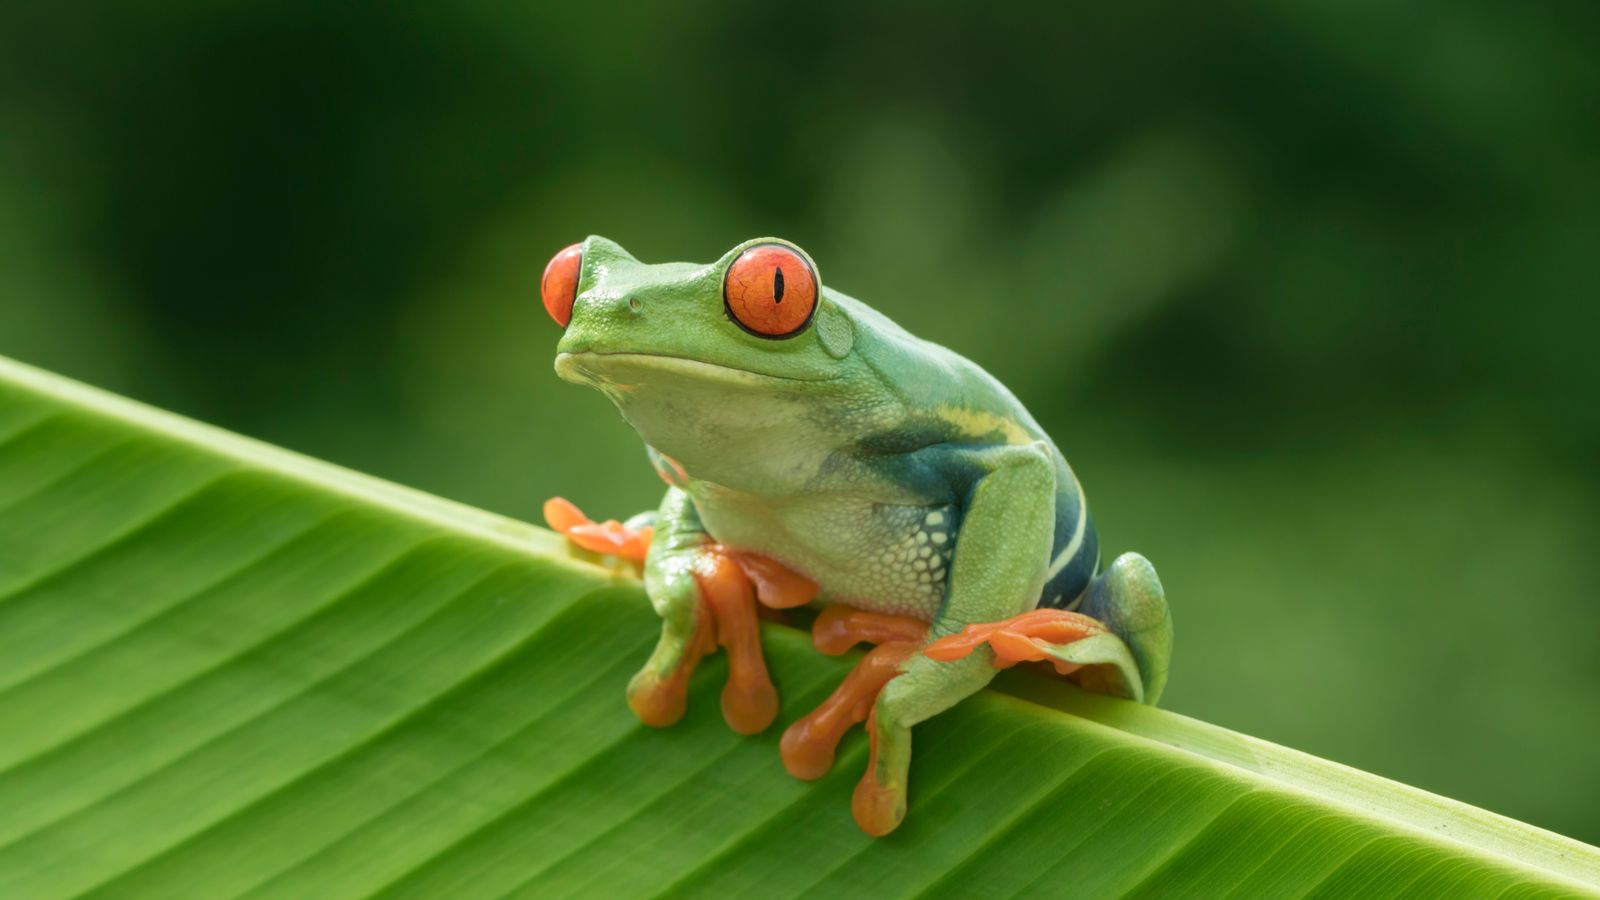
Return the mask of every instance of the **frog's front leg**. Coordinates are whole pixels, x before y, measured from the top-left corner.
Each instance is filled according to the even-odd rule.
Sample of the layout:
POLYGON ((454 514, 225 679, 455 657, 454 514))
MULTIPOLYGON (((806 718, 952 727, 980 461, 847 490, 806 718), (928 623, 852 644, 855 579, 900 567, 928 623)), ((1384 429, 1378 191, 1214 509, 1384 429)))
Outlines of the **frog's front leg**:
POLYGON ((686 496, 678 489, 670 489, 658 510, 655 527, 642 562, 647 596, 662 621, 662 632, 648 661, 630 682, 627 692, 629 706, 643 723, 663 728, 677 722, 686 711, 688 680, 701 658, 716 649, 715 616, 702 591, 696 575, 702 549, 708 541, 686 496))
POLYGON ((688 494, 675 487, 669 489, 660 508, 643 571, 646 593, 662 621, 661 635, 651 657, 631 681, 627 693, 629 705, 642 722, 660 728, 677 722, 685 712, 689 678, 699 661, 720 644, 729 652, 729 677, 721 698, 724 717, 733 730, 750 735, 764 730, 777 715, 778 700, 762 655, 754 585, 737 558, 714 544, 704 530, 688 494))

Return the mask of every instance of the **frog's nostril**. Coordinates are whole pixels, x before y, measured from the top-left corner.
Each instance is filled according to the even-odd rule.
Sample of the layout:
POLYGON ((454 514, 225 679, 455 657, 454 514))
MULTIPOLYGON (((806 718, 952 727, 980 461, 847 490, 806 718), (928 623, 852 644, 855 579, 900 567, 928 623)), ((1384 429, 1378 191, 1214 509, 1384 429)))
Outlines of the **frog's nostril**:
POLYGON ((637 297, 631 296, 627 300, 628 307, 632 312, 638 314, 641 310, 642 304, 637 297))

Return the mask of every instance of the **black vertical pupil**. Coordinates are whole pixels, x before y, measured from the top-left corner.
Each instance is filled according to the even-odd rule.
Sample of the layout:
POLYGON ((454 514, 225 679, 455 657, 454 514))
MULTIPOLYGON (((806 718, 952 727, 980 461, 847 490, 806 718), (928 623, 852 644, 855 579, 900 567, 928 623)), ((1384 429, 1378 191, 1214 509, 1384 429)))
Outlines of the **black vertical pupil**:
POLYGON ((781 268, 774 268, 773 285, 774 301, 781 304, 785 288, 783 274, 781 268))

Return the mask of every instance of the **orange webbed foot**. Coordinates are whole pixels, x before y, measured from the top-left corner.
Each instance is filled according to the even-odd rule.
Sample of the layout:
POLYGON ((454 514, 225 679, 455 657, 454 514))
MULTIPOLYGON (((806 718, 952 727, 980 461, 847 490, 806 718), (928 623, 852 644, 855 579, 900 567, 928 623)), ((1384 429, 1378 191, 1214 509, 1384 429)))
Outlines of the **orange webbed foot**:
POLYGON ((1007 668, 1022 662, 1050 661, 1061 675, 1074 673, 1081 666, 1057 659, 1049 652, 1053 647, 1072 643, 1108 631, 1102 623, 1086 615, 1060 609, 1037 609, 1002 621, 971 625, 956 634, 940 638, 924 648, 924 655, 943 663, 964 658, 986 643, 995 653, 995 668, 1007 668))
POLYGON ((546 501, 543 508, 544 517, 550 528, 564 535, 577 546, 596 553, 613 555, 642 564, 648 551, 653 533, 652 527, 630 528, 615 519, 597 523, 589 519, 576 505, 561 497, 553 497, 546 501))
MULTIPOLYGON (((778 713, 778 696, 766 666, 760 642, 760 619, 754 586, 731 556, 718 545, 708 544, 697 552, 692 570, 698 593, 692 628, 676 654, 666 654, 671 663, 658 666, 655 656, 631 681, 627 693, 629 706, 643 723, 659 728, 674 724, 685 714, 689 681, 700 661, 721 646, 729 655, 728 678, 721 697, 723 715, 730 728, 742 734, 757 734, 769 726, 778 713)), ((669 640, 665 633, 656 653, 659 657, 669 640)))
MULTIPOLYGON (((649 662, 633 679, 628 690, 629 705, 642 722, 659 727, 675 723, 685 713, 689 680, 700 661, 721 646, 728 654, 728 675, 721 699, 722 715, 732 730, 746 735, 764 731, 778 715, 779 699, 767 669, 761 644, 760 620, 771 615, 782 616, 782 609, 809 601, 817 591, 816 584, 767 558, 737 552, 708 540, 696 547, 673 550, 677 566, 686 562, 694 583, 694 608, 687 620, 682 609, 664 623, 661 639, 649 662)), ((595 527, 575 506, 557 497, 546 504, 547 520, 583 546, 591 527, 615 532, 614 522, 595 527)), ((637 558, 642 560, 650 531, 639 529, 637 558)), ((606 545, 605 550, 616 553, 619 548, 606 545)))
POLYGON ((849 728, 868 719, 879 694, 885 685, 899 674, 902 663, 916 652, 916 644, 908 642, 892 642, 876 647, 863 658, 827 700, 787 729, 779 746, 786 770, 795 777, 805 780, 821 778, 831 769, 838 744, 849 728))
POLYGON ((779 748, 786 769, 797 778, 812 780, 822 777, 831 769, 838 744, 850 727, 869 719, 883 686, 900 674, 903 663, 915 654, 928 629, 926 623, 907 617, 865 612, 842 606, 830 606, 821 613, 813 627, 813 642, 821 652, 838 656, 857 643, 876 643, 838 687, 821 705, 786 729, 779 748))
POLYGON ((677 723, 686 712, 689 680, 701 659, 716 649, 714 618, 708 605, 702 600, 694 629, 686 642, 679 662, 664 674, 649 666, 637 673, 629 683, 626 694, 628 706, 642 723, 652 727, 663 728, 677 723))
POLYGON ((852 794, 852 816, 861 830, 872 837, 882 837, 894 831, 904 819, 906 812, 906 792, 903 786, 897 790, 880 782, 878 775, 880 768, 880 755, 885 748, 881 747, 875 708, 867 719, 870 752, 867 768, 852 794))

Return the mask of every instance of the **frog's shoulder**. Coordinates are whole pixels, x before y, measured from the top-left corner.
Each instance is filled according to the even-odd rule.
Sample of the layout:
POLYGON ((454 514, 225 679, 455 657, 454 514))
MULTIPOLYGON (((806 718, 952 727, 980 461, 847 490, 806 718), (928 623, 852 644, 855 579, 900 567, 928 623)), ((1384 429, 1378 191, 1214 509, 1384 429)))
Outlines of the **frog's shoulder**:
POLYGON ((973 361, 937 343, 916 336, 885 315, 857 299, 830 291, 829 298, 850 322, 855 333, 855 347, 880 383, 897 396, 906 414, 902 429, 937 433, 948 441, 997 440, 1007 443, 1023 443, 1047 438, 1023 405, 1005 385, 973 361))

